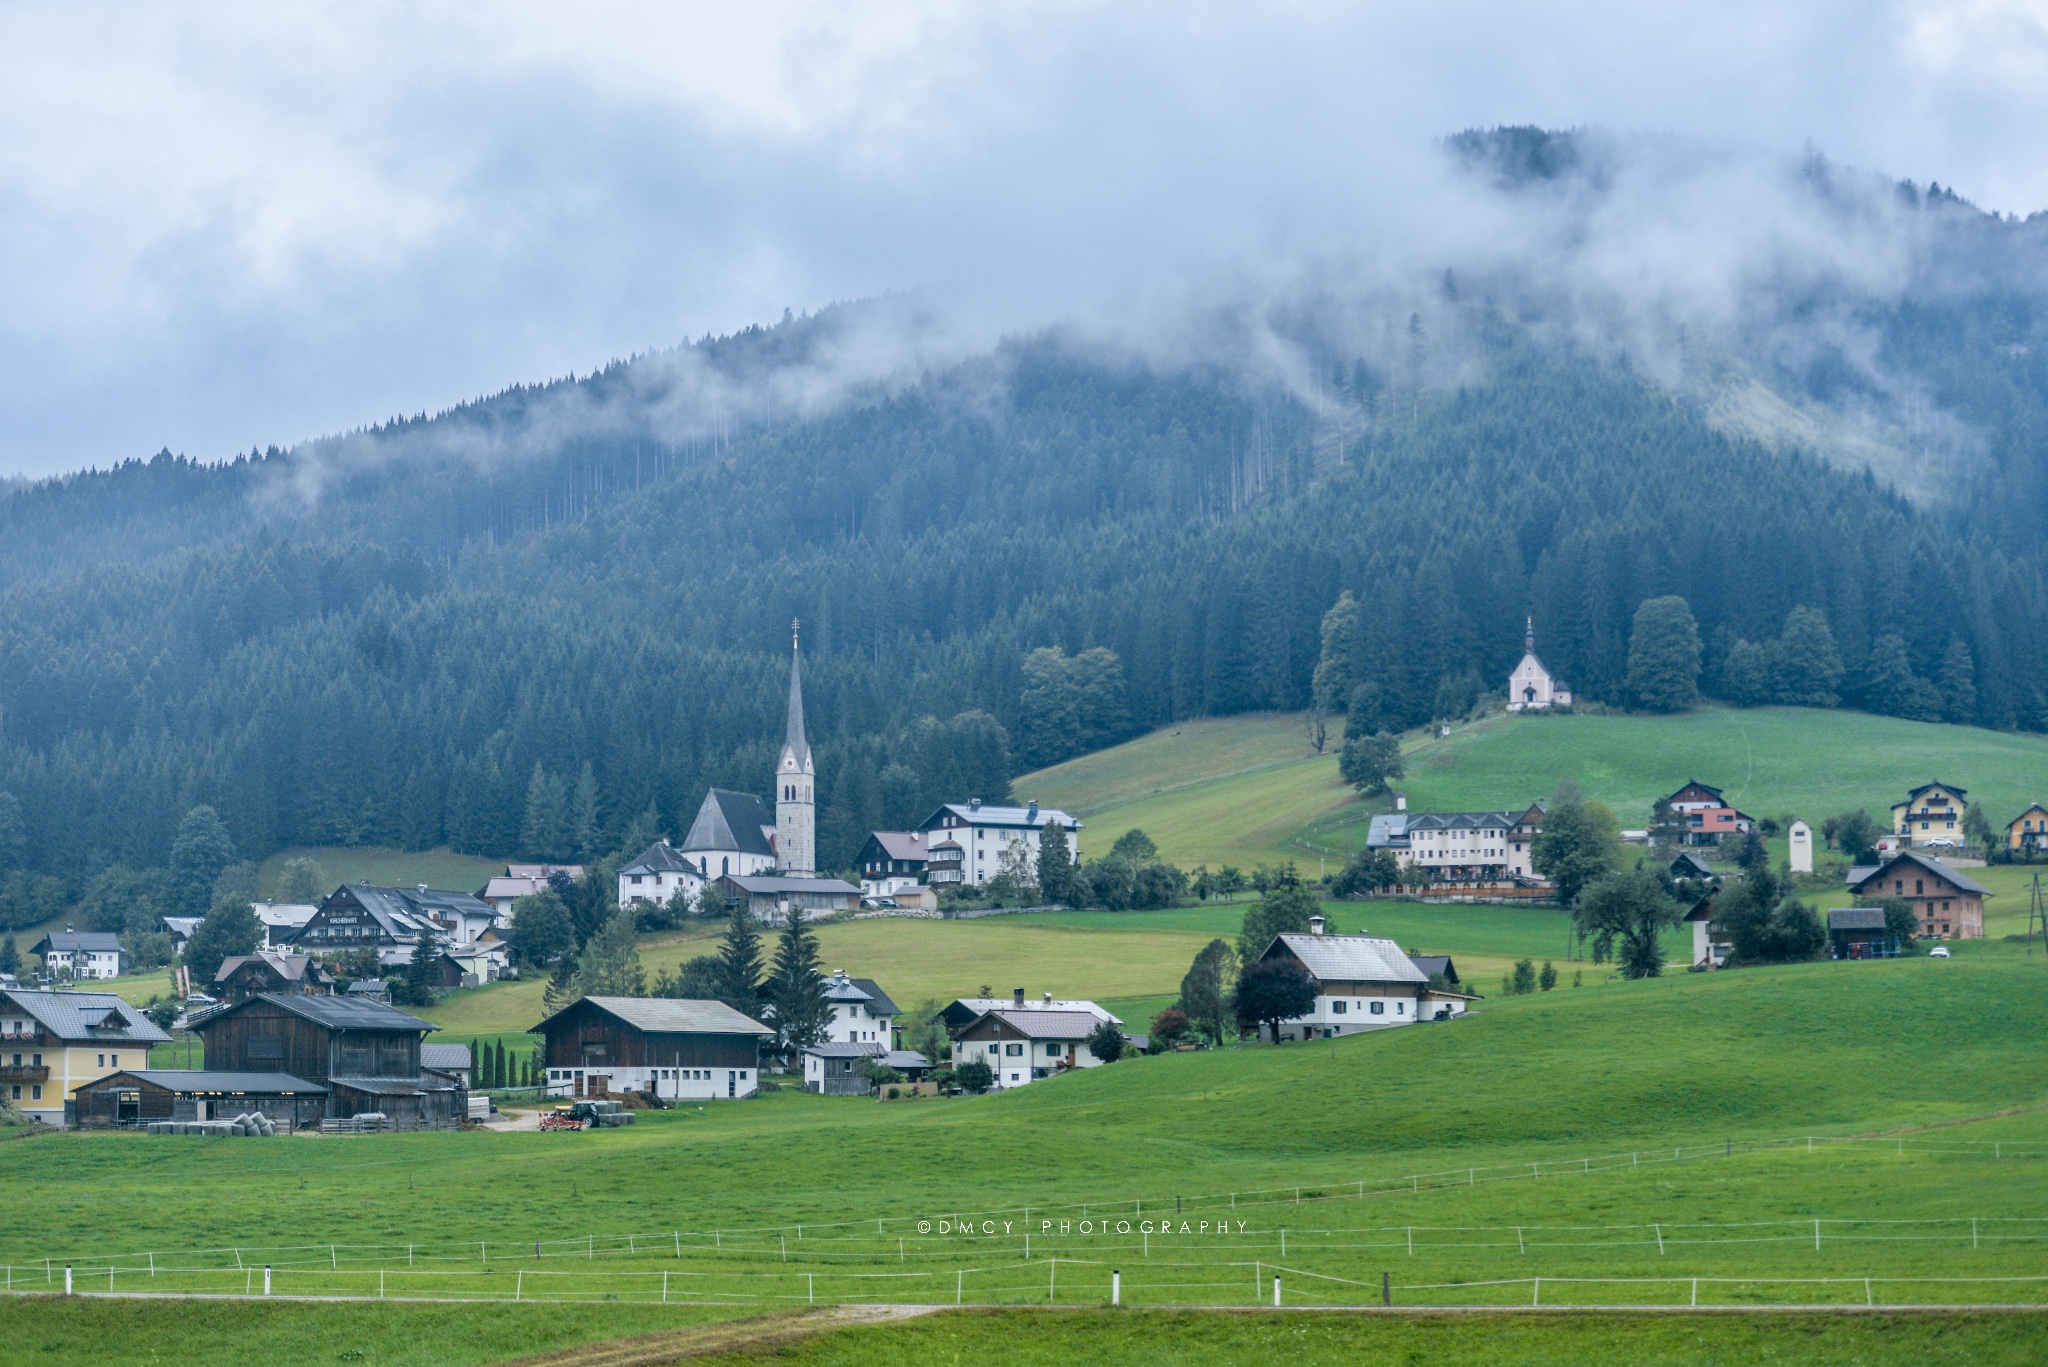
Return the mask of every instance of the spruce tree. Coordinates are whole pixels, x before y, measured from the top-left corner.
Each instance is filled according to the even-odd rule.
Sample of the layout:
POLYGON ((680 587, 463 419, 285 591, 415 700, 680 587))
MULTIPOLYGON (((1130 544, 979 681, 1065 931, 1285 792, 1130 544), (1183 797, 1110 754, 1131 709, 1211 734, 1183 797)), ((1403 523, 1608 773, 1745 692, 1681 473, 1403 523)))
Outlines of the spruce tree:
POLYGON ((0 973, 11 976, 18 975, 21 970, 21 958, 18 950, 15 936, 10 932, 0 943, 0 973))
POLYGON ((543 1009, 545 1015, 552 1016, 580 998, 582 994, 576 987, 576 962, 573 956, 565 954, 557 962, 553 973, 543 991, 543 1009))
POLYGON ((719 1000, 750 1017, 758 1017, 761 1011, 760 990, 762 959, 758 929, 751 913, 744 905, 733 910, 719 953, 719 1000))
POLYGON ((1037 860, 1036 877, 1041 896, 1046 902, 1072 906, 1077 896, 1076 873, 1072 860, 1072 854, 1063 821, 1047 820, 1042 830, 1037 860))
POLYGON ((1346 708, 1357 681, 1354 676, 1356 659, 1360 646, 1361 607, 1348 588, 1322 617, 1320 656, 1312 676, 1312 701, 1317 710, 1333 714, 1346 708))
POLYGON ((1960 636, 1951 640, 1944 654, 1938 677, 1944 719, 1955 724, 1969 724, 1977 721, 1977 694, 1974 659, 1967 643, 1960 636))
POLYGON ((833 1011, 825 995, 817 943, 798 906, 788 912, 779 941, 770 978, 770 994, 775 1010, 774 1024, 778 1032, 778 1046, 788 1060, 795 1057, 802 1050, 822 1038, 833 1011))
POLYGON ((442 941, 432 922, 423 923, 403 978, 401 995, 406 1004, 419 1006, 431 1005, 441 980, 442 941))
POLYGON ((205 915, 213 904, 215 883, 223 869, 235 860, 235 849, 226 829, 211 806, 199 805, 189 810, 182 821, 171 851, 171 871, 177 903, 185 915, 205 915))
POLYGON ((631 910, 620 908, 588 941, 579 957, 575 980, 578 996, 646 996, 645 974, 636 949, 636 922, 631 910))
POLYGON ((1775 654, 1775 700, 1785 705, 1831 708, 1840 702, 1838 691, 1844 672, 1837 644, 1825 616, 1815 608, 1800 606, 1789 611, 1775 654))

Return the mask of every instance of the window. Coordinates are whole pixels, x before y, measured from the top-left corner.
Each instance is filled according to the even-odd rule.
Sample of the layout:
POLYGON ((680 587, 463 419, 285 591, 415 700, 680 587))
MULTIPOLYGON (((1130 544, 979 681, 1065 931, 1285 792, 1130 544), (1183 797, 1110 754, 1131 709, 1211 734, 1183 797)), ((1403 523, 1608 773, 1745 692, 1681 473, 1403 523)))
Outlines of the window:
POLYGON ((11 1088, 10 1100, 19 1101, 22 1097, 22 1092, 20 1084, 14 1084, 11 1088))
POLYGON ((747 1076, 747 1070, 739 1070, 739 1076, 741 1080, 746 1080, 747 1076))
MULTIPOLYGON (((109 1056, 110 1060, 110 1067, 116 1069, 120 1068, 119 1055, 113 1054, 109 1056)), ((1944 911, 1948 905, 1944 902, 1944 911)))
POLYGON ((1331 1001, 1331 1010, 1332 1014, 1346 1014, 1348 1009, 1348 1002, 1341 999, 1331 1001))
POLYGON ((31 1099, 38 1101, 43 1100, 43 1087, 40 1085, 32 1085, 31 1089, 32 1095, 31 1099))
POLYGON ((106 1066, 106 1057, 103 1053, 96 1056, 97 1062, 96 1066, 102 1067, 106 1066))
POLYGON ((1385 1002, 1376 1000, 1369 1003, 1369 1009, 1371 1014, 1384 1014, 1385 1002))
POLYGON ((1008 1043, 1006 1050, 1007 1055, 1015 1057, 1023 1055, 1023 1045, 1020 1043, 1008 1043))

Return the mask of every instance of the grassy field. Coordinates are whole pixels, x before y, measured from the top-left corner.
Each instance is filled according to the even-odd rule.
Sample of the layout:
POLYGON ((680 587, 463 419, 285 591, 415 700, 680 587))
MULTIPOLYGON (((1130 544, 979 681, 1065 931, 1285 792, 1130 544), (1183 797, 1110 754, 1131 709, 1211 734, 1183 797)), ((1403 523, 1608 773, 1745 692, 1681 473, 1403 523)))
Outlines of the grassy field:
POLYGON ((1381 1317, 1083 1310, 1056 1312, 1008 1310, 940 1314, 889 1326, 848 1329, 778 1350, 710 1357, 708 1364, 791 1363, 814 1367, 858 1367, 904 1363, 1001 1362, 1021 1367, 1109 1364, 1132 1367, 1200 1362, 1215 1367, 1257 1367, 1276 1362, 1339 1363, 1469 1363, 1473 1367, 1605 1364, 1694 1364, 1768 1361, 1792 1354, 1801 1364, 1880 1367, 1884 1364, 2031 1364, 2048 1348, 2048 1319, 2038 1314, 1931 1318, 1907 1316, 1754 1318, 1585 1316, 1381 1317))
MULTIPOLYGON (((1550 794, 1567 774, 1631 825, 1648 824, 1650 803, 1694 777, 1721 787, 1745 810, 1759 816, 1796 815, 1813 822, 1860 805, 1887 822, 1890 804, 1934 776, 1963 786, 1999 822, 2048 791, 2048 738, 1907 721, 1842 711, 1709 708, 1676 717, 1495 717, 1455 730, 1448 738, 1409 737, 1404 787, 1413 811, 1507 808, 1550 794)), ((1084 848, 1103 852, 1125 829, 1144 828, 1170 860, 1185 866, 1310 861, 1321 851, 1339 859, 1363 842, 1367 816, 1388 804, 1360 802, 1338 775, 1335 754, 1303 759, 1297 720, 1271 714, 1170 727, 1122 746, 1018 779, 1016 789, 1050 803, 1071 803, 1089 814, 1084 848)))
POLYGON ((330 886, 361 881, 381 886, 412 887, 421 884, 445 890, 474 891, 505 870, 505 861, 455 853, 445 847, 424 851, 407 851, 378 847, 297 847, 275 853, 260 864, 257 883, 267 896, 272 893, 284 862, 293 857, 312 857, 319 862, 330 886))

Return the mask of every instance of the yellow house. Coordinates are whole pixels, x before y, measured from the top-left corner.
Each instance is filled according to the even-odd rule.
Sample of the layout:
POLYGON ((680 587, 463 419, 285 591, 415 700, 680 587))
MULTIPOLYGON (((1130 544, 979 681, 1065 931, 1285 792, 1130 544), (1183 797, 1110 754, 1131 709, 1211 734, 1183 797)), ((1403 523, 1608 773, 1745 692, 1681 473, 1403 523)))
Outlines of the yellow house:
POLYGON ((2048 848, 2048 810, 2038 803, 2034 803, 2008 824, 2008 848, 2015 851, 2048 848))
POLYGON ((10 1105, 32 1119, 58 1128, 67 1125, 65 1103, 76 1087, 118 1071, 147 1069, 150 1045, 171 1038, 137 1009, 113 994, 15 989, 0 990, 0 1086, 10 1105))
POLYGON ((1905 801, 1892 807, 1893 833, 1901 838, 1902 847, 1921 846, 1960 846, 1964 843, 1963 820, 1967 807, 1965 789, 1936 781, 1912 790, 1905 801))

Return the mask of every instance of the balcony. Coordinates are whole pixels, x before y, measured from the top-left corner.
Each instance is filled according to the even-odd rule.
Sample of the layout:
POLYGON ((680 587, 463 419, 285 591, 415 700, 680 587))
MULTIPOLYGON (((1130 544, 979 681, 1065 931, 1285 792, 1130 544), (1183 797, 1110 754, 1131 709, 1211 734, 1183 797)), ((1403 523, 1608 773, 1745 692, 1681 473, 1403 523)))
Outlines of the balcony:
POLYGON ((46 1066, 0 1064, 0 1084, 17 1083, 44 1083, 48 1081, 50 1069, 46 1066))

